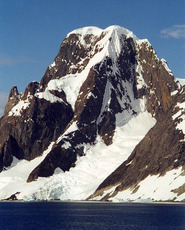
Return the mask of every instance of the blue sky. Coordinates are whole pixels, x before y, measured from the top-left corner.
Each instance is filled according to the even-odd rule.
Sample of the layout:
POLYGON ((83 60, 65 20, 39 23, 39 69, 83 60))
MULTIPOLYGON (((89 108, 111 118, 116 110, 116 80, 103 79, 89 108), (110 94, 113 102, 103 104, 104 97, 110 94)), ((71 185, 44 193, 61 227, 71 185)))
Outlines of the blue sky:
POLYGON ((166 59, 170 68, 176 77, 185 78, 185 0, 179 0, 111 0, 37 0, 0 0, 0 92, 8 93, 13 85, 17 85, 20 92, 23 92, 26 86, 33 80, 40 81, 45 72, 47 66, 51 64, 58 52, 61 43, 67 33, 77 28, 88 26, 96 26, 104 29, 111 25, 119 25, 132 31, 140 38, 147 38, 150 42, 160 58, 166 59))

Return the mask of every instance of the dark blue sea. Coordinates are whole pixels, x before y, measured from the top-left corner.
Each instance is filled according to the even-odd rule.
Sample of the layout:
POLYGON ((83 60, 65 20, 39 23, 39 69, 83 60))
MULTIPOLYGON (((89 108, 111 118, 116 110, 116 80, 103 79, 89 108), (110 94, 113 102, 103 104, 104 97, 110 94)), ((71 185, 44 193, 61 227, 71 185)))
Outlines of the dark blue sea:
POLYGON ((39 229, 48 230, 102 230, 112 230, 116 229, 125 230, 185 230, 185 205, 181 204, 180 205, 174 204, 143 204, 97 203, 89 203, 83 202, 79 203, 61 202, 0 202, 0 230, 41 230, 39 229))

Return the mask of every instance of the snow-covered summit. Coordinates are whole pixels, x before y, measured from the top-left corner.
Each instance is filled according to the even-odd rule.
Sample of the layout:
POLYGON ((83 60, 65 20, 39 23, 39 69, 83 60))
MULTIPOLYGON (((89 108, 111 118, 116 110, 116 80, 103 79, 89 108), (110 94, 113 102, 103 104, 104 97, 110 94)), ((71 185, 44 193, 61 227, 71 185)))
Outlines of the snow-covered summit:
MULTIPOLYGON (((134 41, 140 41, 131 31, 119 26, 111 26, 103 30, 96 27, 86 27, 74 30, 68 34, 65 41, 69 45, 70 43, 74 47, 78 47, 80 50, 85 49, 86 55, 81 57, 76 53, 75 48, 72 52, 73 57, 75 57, 75 63, 67 64, 69 67, 69 71, 61 78, 57 73, 55 79, 51 80, 46 87, 44 92, 40 92, 35 95, 39 98, 43 98, 52 102, 60 101, 62 102, 61 98, 54 97, 51 93, 52 90, 64 91, 66 95, 67 102, 71 105, 74 111, 75 104, 82 85, 89 73, 90 69, 99 63, 106 61, 109 57, 112 61, 112 66, 110 66, 111 71, 108 72, 111 76, 113 71, 113 76, 120 75, 119 66, 117 60, 122 51, 126 54, 127 52, 131 52, 128 48, 124 50, 122 49, 128 45, 125 44, 127 38, 133 38, 134 41), (73 41, 70 35, 74 35, 73 34, 77 35, 79 40, 75 40, 73 41), (86 40, 87 35, 94 35, 90 39, 86 40), (126 38, 122 38, 123 34, 126 38), (79 71, 77 73, 74 69, 79 71), (88 63, 85 66, 84 63, 88 63)), ((50 71, 58 72, 57 65, 56 66, 57 61, 55 60, 53 64, 49 66, 50 71)), ((133 72, 134 66, 129 67, 133 72)), ((63 59, 61 60, 67 62, 67 61, 63 59)))
POLYGON ((179 120, 179 110, 184 106, 183 95, 168 69, 165 61, 159 59, 147 39, 140 40, 130 31, 122 27, 114 25, 103 30, 96 27, 86 27, 70 32, 61 44, 60 49, 53 63, 49 66, 40 82, 33 82, 29 84, 24 93, 20 95, 15 86, 11 91, 11 96, 7 105, 5 115, 0 121, 0 132, 3 136, 0 140, 0 190, 0 198, 6 198, 14 193, 21 199, 85 199, 94 192, 101 183, 100 189, 94 194, 95 200, 99 192, 107 193, 107 188, 115 187, 115 183, 119 183, 119 189, 125 188, 121 181, 126 181, 127 187, 136 188, 136 184, 151 175, 163 174, 174 167, 182 166, 184 161, 182 156, 183 142, 183 129, 175 128, 179 120), (118 170, 119 177, 110 175, 121 164, 121 171, 118 170), (177 96, 182 105, 174 107, 177 96), (126 173, 127 177, 123 179, 122 169, 126 173), (24 175, 19 175, 23 168, 24 175))
POLYGON ((110 34, 114 33, 114 32, 120 35, 124 35, 128 38, 130 37, 134 39, 135 41, 140 40, 133 32, 125 28, 118 25, 113 25, 103 29, 93 26, 85 27, 77 29, 74 30, 67 34, 67 37, 72 34, 77 34, 83 36, 92 35, 96 36, 100 36, 103 33, 108 34, 106 33, 110 34))
POLYGON ((79 28, 72 31, 67 34, 67 38, 70 34, 75 34, 86 35, 90 34, 98 36, 103 32, 103 30, 97 27, 93 26, 89 26, 87 27, 79 28))

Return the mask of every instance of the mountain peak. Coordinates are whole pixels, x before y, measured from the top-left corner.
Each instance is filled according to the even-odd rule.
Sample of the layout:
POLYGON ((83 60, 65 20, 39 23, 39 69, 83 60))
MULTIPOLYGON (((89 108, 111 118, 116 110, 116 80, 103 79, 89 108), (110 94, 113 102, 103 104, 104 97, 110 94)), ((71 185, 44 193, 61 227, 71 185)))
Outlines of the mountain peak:
POLYGON ((132 37, 135 40, 139 40, 135 34, 131 31, 125 28, 118 25, 113 25, 103 29, 93 26, 85 27, 77 29, 74 30, 69 33, 68 33, 67 37, 72 34, 78 34, 82 36, 92 35, 96 36, 100 36, 103 33, 108 33, 110 34, 114 32, 118 33, 120 35, 124 35, 128 37, 132 37))
POLYGON ((86 35, 90 34, 97 35, 99 36, 102 32, 103 30, 97 27, 93 26, 86 26, 88 27, 84 27, 76 29, 67 34, 67 38, 70 34, 75 34, 86 35))
MULTIPOLYGON (((102 199, 110 199, 124 189, 140 189, 136 186, 148 176, 162 174, 185 165, 183 153, 185 147, 183 126, 185 98, 183 88, 179 86, 164 60, 160 60, 147 39, 140 40, 130 31, 122 27, 114 25, 103 30, 96 27, 86 27, 70 32, 61 44, 60 49, 52 65, 48 67, 43 77, 39 83, 33 82, 29 84, 23 95, 19 95, 17 89, 13 88, 10 95, 14 95, 7 105, 7 111, 0 121, 0 132, 2 136, 0 140, 0 180, 4 186, 0 198, 6 194, 10 196, 19 192, 19 198, 25 198, 60 199, 86 199, 89 195, 94 194, 91 198, 96 199, 100 194, 102 199), (31 183, 26 184, 26 188, 30 188, 33 180, 37 185, 32 192, 24 190, 26 181, 31 183), (17 175, 20 165, 25 165, 23 176, 17 175), (9 180, 14 182, 18 180, 17 186, 9 186, 9 180), (6 187, 4 180, 8 175, 12 175, 13 179, 7 179, 6 187), (107 191, 112 187, 112 195, 107 191), (6 192, 5 187, 12 188, 6 192), (73 190, 75 184, 78 190, 73 190), (51 177, 44 180, 43 177, 51 177)), ((180 183, 183 187, 184 177, 180 183)), ((176 192, 177 187, 173 187, 176 192)))

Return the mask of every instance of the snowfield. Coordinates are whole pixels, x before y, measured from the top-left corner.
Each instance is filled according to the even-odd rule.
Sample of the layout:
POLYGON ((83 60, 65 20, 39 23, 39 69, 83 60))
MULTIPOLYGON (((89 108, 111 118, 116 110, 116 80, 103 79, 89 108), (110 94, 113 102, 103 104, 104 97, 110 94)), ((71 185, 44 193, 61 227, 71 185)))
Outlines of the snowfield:
POLYGON ((20 192, 17 196, 19 199, 30 200, 38 199, 43 200, 59 199, 62 200, 86 200, 96 189, 103 180, 118 167, 121 163, 127 159, 135 147, 155 123, 155 119, 147 112, 141 112, 138 116, 134 116, 126 125, 117 127, 115 133, 113 144, 109 146, 106 146, 99 136, 97 139, 97 144, 93 146, 87 145, 85 146, 86 150, 86 156, 82 157, 79 157, 76 163, 76 167, 71 168, 69 172, 63 172, 59 169, 56 170, 54 175, 48 178, 40 178, 36 181, 28 184, 26 181, 31 172, 44 158, 49 150, 52 146, 52 143, 47 151, 45 151, 42 156, 35 159, 29 162, 25 160, 21 160, 19 161, 14 159, 14 164, 9 168, 0 174, 0 199, 7 198, 13 194, 20 192))
MULTIPOLYGON (((138 184, 138 189, 134 194, 132 189, 128 189, 118 193, 117 195, 113 197, 110 201, 117 202, 124 202, 133 201, 137 202, 156 201, 183 201, 185 198, 185 193, 182 194, 178 196, 177 197, 177 193, 173 191, 183 185, 184 185, 185 178, 182 167, 177 168, 179 169, 174 169, 170 171, 169 171, 163 176, 157 175, 149 176, 138 184)), ((113 191, 114 190, 111 190, 116 188, 112 188, 109 192, 113 191)))

